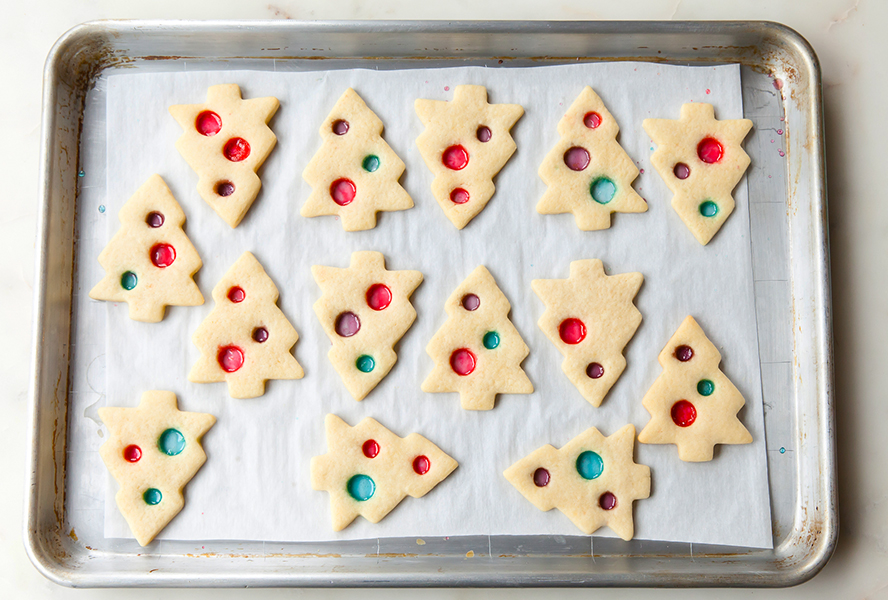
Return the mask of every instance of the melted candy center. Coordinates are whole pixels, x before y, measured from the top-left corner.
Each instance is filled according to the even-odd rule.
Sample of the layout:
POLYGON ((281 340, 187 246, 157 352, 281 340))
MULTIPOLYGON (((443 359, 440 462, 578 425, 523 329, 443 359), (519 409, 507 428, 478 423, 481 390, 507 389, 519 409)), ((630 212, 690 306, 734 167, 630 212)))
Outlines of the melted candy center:
POLYGON ((696 410, 693 404, 686 400, 680 400, 672 406, 671 413, 671 417, 674 423, 680 427, 687 427, 693 424, 697 416, 696 410))
POLYGON ((129 462, 134 463, 139 461, 142 455, 140 447, 136 445, 128 445, 124 450, 123 455, 125 459, 129 462))
POLYGON ((586 369, 586 373, 589 378, 596 379, 601 378, 604 374, 604 369, 601 363, 593 362, 588 365, 586 369))
POLYGON ((456 204, 464 204, 468 202, 470 198, 468 191, 462 188, 456 188, 450 192, 450 197, 451 201, 456 204))
POLYGON ((148 214, 146 218, 146 222, 150 228, 157 228, 161 227, 164 223, 165 219, 163 214, 159 212, 155 211, 148 214))
POLYGON ((164 243, 155 244, 151 249, 150 255, 153 265, 159 268, 165 268, 172 265, 176 258, 176 252, 173 246, 164 243))
POLYGON ((568 149, 563 156, 564 163, 573 171, 581 171, 587 168, 590 163, 590 153, 584 148, 575 146, 568 149))
POLYGON ((200 113, 197 117, 195 123, 196 130, 202 135, 210 137, 215 135, 221 130, 222 124, 221 118, 215 112, 206 110, 200 113))
POLYGON ((380 447, 378 443, 372 439, 368 439, 362 446, 362 451, 365 457, 370 458, 374 458, 378 455, 380 451, 380 447))
POLYGON ((685 345, 681 345, 675 348, 674 355, 676 359, 682 362, 686 362, 692 359, 694 355, 694 350, 689 346, 685 345))
POLYGON ((697 147, 697 154, 701 161, 708 164, 713 164, 719 162, 723 156, 724 151, 722 146, 719 141, 711 137, 707 137, 700 141, 697 147))
POLYGON ((584 324, 580 319, 574 318, 568 318, 563 321, 560 326, 559 329, 560 338, 564 343, 574 345, 583 341, 586 336, 586 328, 584 324))
POLYGON ((464 309, 468 311, 473 311, 477 310, 480 306, 480 299, 477 295, 473 294, 465 294, 461 300, 461 304, 464 309))
POLYGON ((354 312, 343 312, 337 318, 334 327, 337 334, 342 337, 351 337, 358 333, 361 327, 360 319, 354 312))
POLYGON ((542 467, 535 470, 533 474, 533 480, 534 484, 538 487, 544 487, 548 485, 550 481, 550 474, 548 470, 542 467))
POLYGON ((222 369, 227 373, 231 373, 235 372, 241 368, 244 362, 244 355, 241 349, 233 345, 231 346, 221 347, 217 355, 217 361, 222 369))
POLYGON ((413 462, 413 470, 419 475, 423 475, 429 472, 431 466, 430 459, 424 455, 420 455, 415 458, 413 462))
POLYGON ((484 143, 489 142, 492 137, 492 131, 487 127, 481 124, 476 131, 476 137, 480 142, 484 143))
POLYGON ((684 163, 677 163, 674 167, 673 172, 676 178, 682 180, 687 179, 690 175, 690 169, 688 165, 684 163))
POLYGON ((354 201, 356 194, 356 185, 350 180, 345 178, 341 178, 334 181, 330 187, 330 194, 334 202, 340 206, 345 206, 354 201))
POLYGON ((234 286, 229 289, 227 296, 230 301, 234 303, 239 303, 245 300, 245 292, 240 286, 234 286))
POLYGON ((231 162, 240 162, 248 158, 251 151, 250 144, 242 138, 236 137, 227 141, 223 149, 224 156, 231 162))
POLYGON ((603 461, 598 453, 591 451, 583 451, 578 457, 576 463, 576 468, 579 474, 585 479, 590 480, 597 479, 603 472, 603 461))
POLYGON ((462 170, 468 165, 469 159, 469 155, 466 149, 460 145, 453 145, 444 150, 442 157, 442 161, 445 166, 452 170, 462 170))
POLYGON ((586 127, 590 129, 595 129, 601 124, 602 120, 601 116, 597 112, 592 111, 585 113, 584 117, 583 122, 586 127))
POLYGON ((450 364, 453 371, 460 376, 468 376, 473 372, 476 366, 476 357, 468 348, 462 348, 454 351, 450 358, 450 364))
POLYGON ((347 490, 350 496, 357 501, 361 502, 369 500, 374 495, 376 487, 374 482, 368 475, 359 474, 350 478, 347 483, 347 490))
POLYGON ((385 309, 391 304, 393 297, 392 293, 389 287, 384 284, 373 284, 367 291, 365 296, 368 306, 375 311, 381 311, 385 309))
POLYGON ((615 495, 608 491, 599 496, 599 506, 604 510, 609 511, 615 508, 617 504, 617 499, 615 495))

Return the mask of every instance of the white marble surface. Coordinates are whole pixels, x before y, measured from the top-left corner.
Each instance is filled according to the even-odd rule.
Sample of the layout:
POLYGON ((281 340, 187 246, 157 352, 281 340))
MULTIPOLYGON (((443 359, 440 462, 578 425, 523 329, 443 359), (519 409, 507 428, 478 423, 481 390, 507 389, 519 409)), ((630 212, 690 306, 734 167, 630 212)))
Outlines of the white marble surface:
MULTIPOLYGON (((22 544, 22 507, 25 488, 27 393, 37 191, 42 65, 50 46, 66 29, 82 21, 106 18, 480 19, 758 19, 778 21, 795 28, 813 44, 823 66, 833 272, 841 531, 837 551, 822 573, 809 583, 787 590, 607 590, 609 598, 663 597, 686 598, 788 597, 888 599, 888 447, 884 443, 888 350, 883 333, 888 327, 888 269, 884 269, 888 238, 888 207, 879 174, 886 171, 879 138, 888 130, 888 114, 882 103, 888 89, 888 3, 875 0, 746 0, 740 3, 711 0, 625 0, 618 2, 591 0, 456 0, 443 4, 404 0, 276 0, 274 4, 224 0, 134 0, 125 4, 114 0, 41 0, 25 2, 5 1, 0 22, 0 46, 5 92, 0 113, 0 131, 6 132, 0 151, 6 189, 0 200, 0 291, 0 376, 4 417, 0 424, 0 439, 6 440, 0 462, 6 480, 0 494, 0 589, 4 598, 196 598, 227 598, 251 593, 262 598, 293 597, 408 597, 416 592, 308 590, 219 591, 69 590, 46 581, 29 563, 22 544)), ((516 596, 516 591, 431 590, 424 598, 471 598, 516 596)), ((589 597, 586 590, 542 590, 519 592, 526 597, 589 597)))

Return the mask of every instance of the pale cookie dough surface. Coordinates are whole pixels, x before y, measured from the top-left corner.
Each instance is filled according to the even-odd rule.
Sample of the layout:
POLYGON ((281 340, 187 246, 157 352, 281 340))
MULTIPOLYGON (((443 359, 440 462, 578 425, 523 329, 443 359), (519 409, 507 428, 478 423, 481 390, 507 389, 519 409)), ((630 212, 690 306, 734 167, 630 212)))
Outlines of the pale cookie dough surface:
POLYGON ((405 210, 414 207, 413 200, 398 182, 405 168, 404 164, 382 137, 383 123, 354 90, 349 88, 341 96, 318 131, 324 143, 303 171, 303 177, 314 189, 300 211, 303 217, 312 217, 326 215, 336 215, 340 217, 343 229, 347 231, 358 231, 376 228, 377 212, 405 210))
POLYGON ((386 270, 384 255, 373 251, 359 251, 352 254, 349 268, 341 268, 317 265, 312 267, 312 273, 323 294, 314 305, 315 312, 332 345, 328 357, 354 399, 360 401, 387 375, 398 359, 394 347, 414 322, 417 313, 410 302, 410 296, 423 279, 422 272, 409 270, 395 271, 386 270))
POLYGON ((632 539, 634 535, 633 504, 635 500, 649 498, 651 479, 649 467, 634 463, 635 427, 629 424, 607 438, 593 426, 559 449, 547 444, 517 462, 504 472, 506 479, 542 512, 557 508, 585 533, 589 534, 606 525, 624 540, 632 539))
POLYGON ((611 213, 638 213, 647 211, 648 205, 631 187, 640 170, 616 140, 620 128, 600 97, 587 85, 569 108, 558 125, 559 141, 547 155, 539 169, 539 176, 549 187, 535 209, 541 214, 553 214, 572 213, 579 228, 585 231, 606 229, 611 227, 611 213))
POLYGON ((183 489, 205 462, 207 457, 200 443, 202 436, 215 424, 215 417, 208 414, 178 411, 176 394, 166 391, 149 391, 144 393, 137 408, 104 407, 98 409, 98 414, 110 432, 109 438, 101 447, 99 452, 107 468, 120 486, 116 496, 117 504, 139 544, 145 547, 184 507, 183 489))
POLYGON ((170 106, 169 111, 184 130, 175 147, 199 177, 197 188, 200 195, 232 228, 237 227, 253 203, 261 187, 261 182, 257 172, 276 144, 276 137, 267 124, 280 106, 277 98, 269 97, 243 100, 239 86, 235 84, 209 86, 206 103, 170 106), (198 129, 198 119, 206 110, 216 114, 221 122, 221 128, 211 135, 206 135, 198 129), (249 145, 249 154, 241 160, 230 160, 226 155, 226 145, 239 138, 249 145))
POLYGON ((489 410, 494 408, 496 395, 500 393, 513 393, 528 394, 533 392, 533 386, 520 365, 529 353, 529 349, 508 316, 511 309, 509 302, 486 267, 478 266, 457 288, 445 302, 445 310, 449 317, 429 343, 426 350, 436 363, 434 369, 421 386, 424 392, 459 392, 462 408, 468 410, 489 410))
POLYGON ((194 306, 203 304, 204 299, 193 279, 193 275, 202 265, 199 255, 182 228, 185 221, 185 214, 160 175, 152 175, 121 208, 119 218, 122 226, 99 255, 98 260, 107 274, 90 292, 90 298, 128 303, 130 319, 148 322, 160 322, 164 317, 166 306, 194 306))
POLYGON ((569 279, 532 280, 533 289, 546 306, 546 310, 538 322, 540 328, 564 356, 561 368, 587 401, 597 408, 626 367, 623 349, 635 333, 643 317, 632 302, 644 280, 641 273, 626 273, 609 276, 605 274, 602 261, 595 258, 570 262, 570 275, 569 279))
POLYGON ((457 467, 458 463, 427 439, 416 433, 400 438, 372 418, 365 418, 353 428, 336 415, 328 414, 325 419, 328 453, 312 458, 310 467, 312 489, 329 492, 332 526, 335 531, 343 530, 359 515, 376 524, 396 507, 407 495, 418 498, 428 493, 457 467))
POLYGON ((265 393, 265 382, 270 379, 301 379, 305 373, 290 351, 300 336, 276 304, 279 294, 277 287, 251 252, 245 252, 222 278, 212 292, 216 306, 191 337, 202 354, 189 373, 189 380, 196 383, 227 382, 231 397, 242 399, 259 397, 265 393))
POLYGON ((691 462, 712 461, 715 444, 750 444, 753 438, 736 416, 746 402, 742 394, 719 368, 721 354, 692 317, 688 316, 661 352, 658 360, 664 370, 641 401, 652 417, 639 435, 639 441, 648 444, 676 444, 680 460, 691 462))
POLYGON ((515 151, 517 147, 510 133, 511 128, 524 113, 524 109, 518 104, 488 104, 487 88, 477 85, 460 85, 455 88, 452 101, 417 99, 414 107, 426 130, 417 138, 417 145, 428 167, 435 176, 432 186, 432 192, 448 219, 459 229, 464 228, 488 203, 496 190, 492 179, 503 167, 515 151), (468 161, 462 169, 449 168, 443 163, 445 150, 458 145, 467 153, 468 161), (461 190, 468 195, 467 201, 457 202, 452 199, 465 200, 460 195, 452 196, 455 190, 461 190), (483 126, 490 134, 486 142, 480 140, 488 136, 478 131, 483 126))
POLYGON ((750 159, 740 144, 751 128, 753 122, 747 119, 715 120, 713 105, 704 103, 682 104, 680 120, 645 119, 642 126, 658 147, 651 157, 651 161, 666 184, 673 193, 672 206, 698 241, 705 246, 722 226, 735 207, 732 192, 750 164, 750 159), (719 146, 714 146, 710 140, 716 141, 719 146))

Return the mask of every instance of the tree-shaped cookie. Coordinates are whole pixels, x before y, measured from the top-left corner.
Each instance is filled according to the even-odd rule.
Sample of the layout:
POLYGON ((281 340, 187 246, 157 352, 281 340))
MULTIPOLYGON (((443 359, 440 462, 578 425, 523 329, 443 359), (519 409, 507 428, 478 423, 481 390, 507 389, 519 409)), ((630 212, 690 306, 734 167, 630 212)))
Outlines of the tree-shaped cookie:
POLYGON ((547 444, 514 464, 503 473, 510 483, 541 511, 557 508, 585 533, 590 534, 606 524, 623 539, 628 540, 634 536, 633 505, 634 500, 649 498, 650 492, 650 468, 633 462, 635 427, 629 424, 607 438, 593 426, 559 449, 547 444))
POLYGON ((673 194, 672 206, 699 242, 705 246, 718 231, 736 206, 731 192, 742 177, 751 160, 740 145, 752 126, 752 121, 745 119, 719 121, 715 119, 713 106, 705 103, 689 103, 682 106, 680 120, 658 119, 645 119, 642 125, 657 147, 650 159, 673 194))
POLYGON ((365 418, 353 428, 336 415, 328 414, 325 420, 328 453, 312 458, 310 466, 312 488, 319 491, 326 491, 330 494, 332 525, 335 532, 344 529, 359 515, 376 524, 396 507, 407 495, 418 498, 429 492, 457 467, 457 462, 424 437, 416 433, 400 438, 372 418, 365 418))
POLYGON ((417 315, 409 298, 424 277, 418 270, 388 271, 385 267, 385 259, 381 253, 373 251, 353 252, 348 269, 313 265, 312 273, 323 294, 314 305, 315 312, 332 345, 328 357, 354 399, 360 401, 385 377, 397 361, 394 346, 411 326, 417 315))
POLYGON ((612 212, 637 213, 647 211, 647 203, 631 188, 632 181, 639 175, 639 170, 616 140, 619 128, 615 120, 593 89, 587 85, 558 124, 559 141, 547 155, 539 170, 539 175, 549 188, 536 207, 539 214, 553 214, 572 213, 579 228, 586 231, 610 228, 612 212))
POLYGON ((435 176, 432 186, 433 194, 448 218, 460 230, 483 209, 494 194, 495 188, 492 179, 504 166, 517 148, 510 134, 510 129, 524 113, 524 108, 515 104, 488 104, 486 87, 474 85, 460 85, 455 88, 452 102, 417 99, 414 107, 426 130, 417 139, 418 147, 427 165, 435 176))
POLYGON ((326 215, 339 215, 345 231, 369 230, 376 226, 377 212, 405 210, 414 207, 413 201, 398 181, 405 168, 404 163, 382 138, 383 123, 354 90, 349 88, 340 98, 320 128, 323 144, 303 172, 303 177, 314 189, 301 210, 302 216, 311 217, 326 215))
POLYGON ((257 172, 276 144, 276 137, 267 124, 280 106, 278 100, 272 97, 243 100, 239 86, 235 84, 209 86, 206 103, 170 106, 169 111, 185 131, 176 143, 176 148, 200 178, 197 187, 200 195, 232 228, 238 225, 256 198, 262 183, 257 172))
POLYGON ((642 273, 627 273, 610 276, 605 274, 602 261, 595 259, 573 261, 570 265, 570 277, 565 280, 533 280, 531 286, 546 306, 546 310, 538 322, 539 326, 564 356, 562 369, 586 400, 597 407, 620 376, 627 364, 622 351, 634 334, 642 319, 641 314, 635 306, 633 300, 643 281, 642 273))
POLYGON ((185 214, 160 175, 152 175, 120 209, 121 227, 97 258, 106 272, 105 277, 89 292, 92 299, 128 302, 130 317, 136 321, 158 322, 163 319, 166 305, 191 306, 203 304, 204 299, 192 277, 202 264, 196 250, 182 229, 185 221, 185 214))
POLYGON ((103 407, 98 414, 110 432, 110 437, 101 447, 99 452, 106 466, 120 487, 116 497, 117 504, 139 544, 145 547, 184 507, 183 489, 205 462, 206 456, 200 444, 201 437, 212 427, 216 420, 213 415, 178 411, 176 394, 166 391, 149 391, 144 393, 138 408, 103 407))
POLYGON ((435 361, 435 368, 421 386, 424 392, 459 392, 463 410, 488 410, 493 409, 497 393, 532 393, 533 386, 520 365, 530 350, 508 317, 511 305, 485 266, 479 266, 457 288, 446 301, 445 308, 449 318, 433 337, 427 347, 427 352, 435 361))
POLYGON ((189 380, 196 383, 227 382, 231 397, 241 399, 258 397, 264 394, 266 381, 270 379, 301 379, 305 373, 290 351, 298 339, 298 334, 276 303, 279 296, 278 289, 255 257, 249 252, 245 252, 222 278, 213 290, 215 307, 195 332, 192 339, 201 352, 201 356, 190 371, 189 380))
POLYGON ((742 394, 719 368, 721 354, 692 317, 688 316, 660 353, 658 360, 664 370, 641 401, 652 417, 639 435, 639 441, 648 444, 676 444, 680 460, 691 462, 704 462, 712 459, 714 446, 718 444, 746 444, 752 441, 751 435, 736 416, 745 403, 742 394))

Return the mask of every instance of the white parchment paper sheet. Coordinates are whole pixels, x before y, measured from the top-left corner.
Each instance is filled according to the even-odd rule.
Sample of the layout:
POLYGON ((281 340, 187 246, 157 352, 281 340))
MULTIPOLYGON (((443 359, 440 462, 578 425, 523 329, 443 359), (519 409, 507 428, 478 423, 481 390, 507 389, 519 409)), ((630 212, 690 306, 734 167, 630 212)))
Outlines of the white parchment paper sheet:
MULTIPOLYGON (((715 105, 717 119, 742 118, 739 66, 685 67, 637 63, 611 63, 513 69, 460 68, 381 71, 121 73, 108 78, 108 155, 107 236, 115 234, 119 208, 153 172, 162 175, 187 214, 186 231, 205 263, 195 278, 208 302, 200 308, 170 307, 162 324, 131 322, 126 305, 107 303, 107 406, 136 406, 144 389, 176 391, 182 410, 214 413, 219 421, 203 441, 209 460, 186 488, 186 506, 159 537, 184 540, 230 539, 284 541, 482 534, 580 534, 559 511, 540 512, 500 475, 509 465, 547 442, 559 447, 592 425, 609 435, 628 422, 640 430, 650 418, 640 400, 661 371, 656 356, 686 316, 693 314, 723 354, 722 368, 748 400, 740 416, 755 441, 747 446, 719 446, 714 461, 698 464, 681 462, 674 446, 637 445, 636 460, 652 468, 652 495, 635 505, 636 538, 761 547, 772 546, 758 346, 754 310, 746 180, 735 191, 737 209, 708 247, 699 246, 670 206, 671 195, 648 161, 654 146, 640 125, 646 117, 678 118, 682 102, 705 101, 715 105), (381 250, 390 269, 419 269, 426 278, 412 298, 419 317, 398 346, 399 361, 387 378, 360 404, 351 399, 325 355, 330 346, 311 308, 320 293, 309 272, 314 263, 345 267, 353 250, 381 250), (225 384, 198 385, 186 378, 199 353, 190 336, 213 307, 210 291, 225 271, 247 249, 255 254, 281 291, 280 306, 301 335, 294 352, 307 374, 302 381, 271 381, 263 398, 231 400, 225 384), (309 458, 327 451, 322 419, 331 411, 352 424, 371 415, 400 436, 419 431, 459 461, 459 468, 423 499, 408 498, 376 526, 360 518, 340 533, 330 531, 328 494, 310 489, 309 458), (625 352, 629 365, 600 408, 589 406, 560 370, 561 356, 535 324, 545 308, 530 288, 532 278, 567 278, 571 260, 600 257, 611 274, 639 270, 646 278, 636 301, 644 320, 625 352), (424 346, 445 320, 443 300, 479 264, 487 265, 512 304, 512 319, 532 351, 523 365, 535 387, 534 394, 500 396, 495 410, 485 412, 461 411, 457 394, 423 394, 419 386, 433 366, 424 346), (485 84, 494 103, 520 103, 527 111, 512 131, 519 149, 496 179, 497 192, 484 211, 461 232, 450 224, 430 193, 431 176, 413 142, 423 129, 412 107, 416 98, 449 100, 458 84, 485 84), (347 87, 354 87, 386 125, 384 137, 408 166, 402 182, 417 204, 409 211, 381 214, 377 229, 347 234, 335 217, 304 219, 298 213, 310 190, 300 173, 321 144, 317 128, 347 87), (208 85, 237 82, 246 98, 275 95, 282 105, 271 124, 279 143, 260 172, 264 188, 240 227, 231 230, 196 193, 197 177, 173 147, 181 131, 166 109, 173 104, 203 102, 208 85), (597 91, 621 126, 620 143, 644 171, 634 185, 651 207, 646 214, 616 215, 611 230, 580 232, 571 215, 541 216, 534 209, 545 188, 535 172, 557 138, 557 121, 586 84, 597 91)), ((105 505, 105 536, 132 537, 113 500, 117 485, 109 477, 105 505)))

